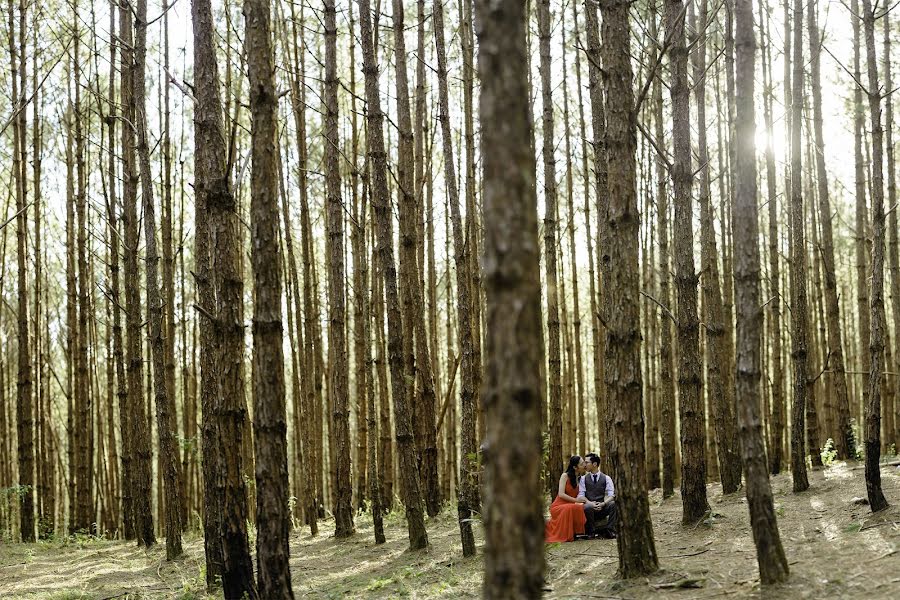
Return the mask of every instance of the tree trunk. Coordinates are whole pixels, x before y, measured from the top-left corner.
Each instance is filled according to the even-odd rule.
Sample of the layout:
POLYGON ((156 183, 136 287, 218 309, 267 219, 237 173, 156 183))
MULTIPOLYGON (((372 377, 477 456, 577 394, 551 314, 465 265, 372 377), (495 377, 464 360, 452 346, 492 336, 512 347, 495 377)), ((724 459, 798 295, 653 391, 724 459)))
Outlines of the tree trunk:
POLYGON ((607 324, 606 339, 606 383, 614 438, 607 445, 613 467, 613 478, 617 483, 619 575, 626 578, 638 577, 657 571, 658 565, 647 496, 641 393, 638 248, 639 220, 637 207, 635 162, 636 132, 632 68, 629 52, 631 34, 628 0, 604 0, 601 58, 606 74, 606 89, 609 117, 605 140, 608 151, 608 213, 604 238, 601 247, 601 263, 605 283, 601 308, 607 324))
MULTIPOLYGON (((889 235, 888 253, 891 278, 891 303, 894 326, 894 364, 889 366, 894 368, 895 372, 900 364, 900 240, 898 240, 898 222, 896 210, 890 210, 888 227, 889 235)), ((895 155, 893 137, 893 102, 892 93, 885 96, 885 140, 887 175, 887 207, 894 207, 897 202, 897 188, 895 155)), ((900 406, 896 395, 885 405, 885 438, 882 443, 887 446, 900 444, 900 423, 898 419, 897 410, 900 406)), ((893 85, 891 70, 891 27, 888 12, 883 15, 884 25, 884 64, 885 90, 891 90, 893 85)), ((849 404, 846 409, 846 418, 849 426, 849 404)))
POLYGON ((781 313, 781 282, 779 252, 780 241, 778 228, 779 222, 776 184, 777 180, 775 158, 772 140, 773 124, 772 108, 773 102, 773 89, 770 54, 765 53, 769 46, 770 35, 763 28, 769 21, 768 15, 764 18, 761 13, 760 20, 761 36, 763 51, 763 74, 764 88, 763 92, 764 118, 769 141, 765 149, 768 219, 769 297, 770 295, 768 330, 772 341, 771 354, 771 395, 772 417, 770 423, 771 441, 768 453, 770 473, 776 474, 780 472, 783 461, 783 439, 785 407, 782 358, 781 313))
POLYGON ((244 41, 247 60, 250 100, 252 148, 251 169, 251 234, 253 241, 251 255, 254 282, 253 351, 254 444, 256 473, 258 590, 261 598, 293 599, 289 564, 290 519, 286 432, 286 389, 284 377, 282 304, 282 261, 278 212, 278 186, 277 101, 274 78, 274 58, 269 3, 257 0, 246 0, 243 7, 246 36, 244 41))
MULTIPOLYGON (((450 110, 447 77, 447 62, 444 35, 444 8, 442 0, 435 0, 433 12, 439 87, 439 121, 442 135, 445 173, 444 179, 447 183, 450 214, 452 224, 457 295, 456 303, 460 358, 460 397, 462 416, 461 426, 462 446, 458 493, 458 515, 464 555, 470 556, 475 554, 475 545, 471 522, 471 512, 478 507, 478 491, 473 472, 475 465, 470 454, 477 452, 475 433, 475 392, 477 364, 474 357, 474 347, 475 343, 471 319, 471 303, 468 277, 471 254, 463 232, 464 225, 461 214, 450 126, 450 110)), ((448 426, 455 427, 455 421, 448 421, 448 426)))
POLYGON ((737 106, 735 113, 736 139, 748 141, 735 147, 735 200, 733 207, 735 262, 735 285, 737 316, 736 393, 741 449, 746 482, 746 495, 762 585, 768 585, 785 580, 789 574, 787 560, 781 544, 768 476, 763 438, 763 425, 759 414, 761 321, 759 273, 760 269, 755 146, 751 141, 755 139, 754 79, 756 46, 753 28, 752 0, 735 0, 737 106))
POLYGON ((547 482, 552 500, 557 496, 556 475, 564 470, 563 445, 560 331, 556 243, 557 237, 557 191, 554 154, 556 143, 553 131, 553 93, 551 77, 551 52, 550 45, 551 27, 550 0, 539 0, 537 9, 539 37, 541 92, 543 109, 542 122, 543 187, 545 212, 543 228, 547 297, 546 305, 548 334, 549 396, 549 450, 547 468, 547 482))
POLYGON ((226 597, 256 596, 246 525, 248 511, 241 452, 245 418, 243 371, 243 330, 240 316, 244 285, 238 267, 239 261, 236 206, 227 175, 225 140, 211 8, 207 0, 196 0, 192 5, 194 40, 195 129, 196 257, 198 264, 198 308, 201 313, 201 355, 202 381, 205 495, 206 501, 205 543, 207 558, 207 586, 213 586, 218 572, 226 597))
POLYGON ((808 389, 808 345, 807 264, 802 182, 801 144, 802 106, 804 93, 803 86, 804 73, 803 68, 802 37, 803 4, 801 0, 794 0, 792 23, 794 28, 793 55, 791 143, 791 205, 790 224, 791 228, 790 253, 792 344, 792 359, 794 372, 791 438, 791 466, 794 492, 803 492, 810 486, 807 478, 804 446, 805 424, 805 414, 808 389))
MULTIPOLYGON (((20 38, 20 48, 16 49, 15 38, 14 4, 9 0, 9 40, 13 106, 16 110, 13 122, 13 153, 12 164, 16 203, 17 275, 17 399, 16 403, 18 479, 19 493, 20 531, 22 542, 35 541, 34 500, 34 417, 32 391, 32 369, 29 339, 27 278, 27 186, 25 150, 26 146, 25 73, 24 38, 20 38), (16 77, 21 76, 21 91, 16 77)), ((19 34, 24 37, 25 4, 20 0, 19 11, 21 27, 19 34)))
POLYGON ((846 459, 854 455, 854 441, 850 421, 850 409, 845 367, 836 278, 832 221, 833 217, 829 194, 827 169, 825 159, 824 147, 820 58, 821 38, 816 20, 815 4, 811 3, 807 6, 810 56, 810 69, 813 105, 813 121, 816 149, 816 177, 822 241, 822 254, 827 321, 828 346, 829 350, 827 365, 831 373, 837 411, 839 434, 834 441, 838 459, 846 459))
MULTIPOLYGON (((866 194, 866 173, 868 161, 864 162, 863 153, 863 133, 864 122, 863 91, 859 84, 853 83, 853 102, 855 187, 855 238, 857 309, 858 325, 857 337, 858 343, 859 371, 870 373, 870 352, 869 348, 871 325, 868 279, 869 275, 867 267, 869 221, 867 213, 866 194)), ((852 0, 850 9, 853 32, 853 78, 855 82, 862 82, 860 53, 863 43, 860 32, 860 23, 859 0, 852 0)), ((856 407, 868 405, 868 385, 864 384, 858 387, 861 391, 861 400, 857 397, 856 407)))
POLYGON ((165 490, 165 528, 167 561, 182 555, 181 534, 181 501, 180 496, 181 480, 180 463, 175 438, 174 415, 170 413, 169 389, 166 380, 166 346, 164 326, 164 301, 159 288, 159 258, 156 239, 156 221, 147 127, 145 87, 147 21, 146 0, 138 0, 136 7, 136 36, 133 86, 135 99, 143 217, 146 248, 146 279, 147 301, 150 314, 149 332, 152 361, 154 399, 156 404, 157 429, 162 474, 165 490))
POLYGON ((541 376, 542 352, 540 266, 535 166, 531 143, 532 134, 525 37, 527 20, 524 3, 508 1, 500 8, 484 0, 478 0, 475 13, 481 28, 478 63, 482 82, 480 101, 484 165, 485 278, 486 290, 486 382, 484 398, 486 429, 484 521, 486 542, 483 592, 484 598, 534 598, 542 596, 544 568, 543 509, 540 475, 542 468, 541 409, 544 383, 541 376))
POLYGON ((330 436, 335 450, 333 456, 336 477, 334 493, 335 537, 341 538, 353 535, 354 529, 351 501, 352 487, 350 472, 349 394, 346 334, 346 293, 343 228, 344 205, 340 193, 339 148, 336 49, 337 27, 333 0, 327 0, 325 6, 325 110, 324 151, 327 206, 327 234, 330 253, 329 268, 329 351, 331 359, 329 363, 329 391, 332 397, 332 408, 330 436))
POLYGON ((392 244, 393 237, 386 169, 386 157, 382 127, 383 115, 381 111, 377 79, 378 69, 375 59, 369 0, 359 0, 361 40, 363 55, 368 120, 367 145, 373 181, 373 207, 375 211, 379 265, 384 281, 388 327, 388 359, 390 364, 395 423, 395 436, 400 463, 401 489, 406 512, 411 550, 422 549, 428 545, 415 453, 415 446, 411 421, 411 408, 404 378, 405 370, 402 350, 404 333, 401 318, 396 269, 392 244))
POLYGON ((682 455, 682 484, 683 524, 697 523, 709 509, 706 496, 705 419, 701 394, 701 364, 699 350, 699 323, 697 309, 697 279, 693 259, 693 216, 689 105, 689 90, 687 80, 687 65, 688 55, 684 33, 685 14, 681 0, 666 0, 666 34, 672 45, 670 54, 673 71, 671 87, 673 127, 674 159, 672 174, 674 193, 674 237, 677 320, 678 382, 682 455))
MULTIPOLYGON (((135 532, 139 545, 150 546, 155 543, 151 506, 151 466, 150 439, 145 412, 143 389, 143 358, 141 324, 142 319, 141 310, 137 248, 139 240, 137 206, 137 189, 139 178, 135 155, 135 129, 123 125, 121 139, 123 190, 123 231, 126 332, 127 336, 126 357, 128 432, 122 436, 131 440, 131 454, 132 506, 135 532)), ((121 89, 122 118, 134 124, 137 113, 134 94, 135 64, 133 37, 132 11, 124 5, 119 10, 121 89)))
POLYGON ((868 400, 865 405, 865 476, 867 493, 871 510, 876 513, 889 507, 882 491, 880 467, 881 443, 881 397, 884 374, 884 338, 886 326, 883 295, 884 281, 884 233, 885 225, 883 179, 883 131, 881 123, 881 90, 879 82, 875 41, 875 17, 871 0, 862 0, 862 5, 867 59, 868 85, 867 93, 869 104, 872 141, 872 205, 873 239, 870 306, 871 316, 871 335, 869 345, 871 369, 868 380, 868 400))
MULTIPOLYGON (((697 31, 696 46, 693 57, 695 103, 697 107, 698 135, 698 154, 700 185, 699 195, 702 249, 701 268, 703 274, 703 301, 707 317, 706 330, 706 353, 708 394, 713 411, 719 471, 723 494, 736 492, 741 483, 741 467, 736 428, 734 388, 730 384, 728 372, 732 363, 733 349, 725 333, 726 326, 720 284, 716 243, 711 198, 705 110, 706 106, 705 80, 706 64, 706 33, 698 29, 691 7, 691 30, 697 31)), ((708 21, 707 0, 701 0, 699 11, 699 22, 701 26, 708 21)))
POLYGON ((409 395, 413 399, 412 408, 418 458, 419 476, 422 481, 422 491, 429 516, 436 516, 441 508, 438 486, 434 380, 425 324, 423 295, 417 256, 419 247, 418 235, 414 143, 410 111, 402 0, 395 0, 393 14, 397 107, 399 136, 398 145, 398 169, 400 238, 400 294, 403 310, 405 355, 405 365, 409 378, 409 395), (420 390, 416 393, 415 381, 420 383, 420 390), (415 353, 411 351, 415 340, 415 353))
MULTIPOLYGON (((591 105, 592 127, 594 155, 594 173, 597 196, 597 280, 598 297, 603 293, 602 277, 608 265, 604 262, 607 256, 605 233, 606 217, 600 209, 609 199, 608 174, 608 152, 606 136, 606 111, 603 84, 603 75, 600 68, 602 60, 602 52, 597 4, 590 0, 585 0, 585 25, 587 45, 587 54, 589 58, 589 93, 591 105)), ((596 377, 598 382, 604 382, 601 386, 602 392, 597 392, 597 405, 599 437, 599 447, 604 448, 609 444, 611 433, 607 427, 610 414, 608 397, 605 386, 605 359, 599 362, 599 368, 596 377)), ((605 356, 606 346, 606 327, 605 323, 599 332, 599 344, 595 351, 601 357, 605 356)), ((598 298, 597 320, 601 323, 600 312, 603 305, 598 298)), ((604 469, 609 467, 608 457, 602 464, 604 469)))

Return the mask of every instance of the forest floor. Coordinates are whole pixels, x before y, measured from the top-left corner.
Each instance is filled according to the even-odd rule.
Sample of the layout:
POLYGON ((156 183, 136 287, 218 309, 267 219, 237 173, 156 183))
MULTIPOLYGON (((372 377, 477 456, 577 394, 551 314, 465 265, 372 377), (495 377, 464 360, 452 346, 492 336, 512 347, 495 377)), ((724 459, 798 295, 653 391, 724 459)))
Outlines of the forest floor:
MULTIPOLYGON (((547 546, 546 597, 574 599, 605 598, 735 598, 752 597, 782 599, 823 597, 879 599, 900 597, 900 468, 891 465, 882 468, 884 493, 893 506, 877 516, 853 500, 866 497, 862 464, 840 462, 810 473, 810 491, 792 494, 789 473, 773 478, 776 513, 791 572, 789 582, 761 591, 743 491, 724 497, 718 485, 709 485, 710 518, 695 527, 682 527, 679 495, 663 501, 658 489, 649 495, 661 571, 651 577, 625 582, 616 579, 617 557, 615 541, 595 540, 547 546)), ((292 537, 291 562, 294 588, 297 598, 478 598, 483 571, 480 527, 475 526, 480 555, 463 559, 454 512, 450 507, 428 524, 431 547, 427 552, 408 553, 402 512, 396 511, 386 519, 387 545, 374 546, 371 520, 364 515, 357 518, 358 533, 350 540, 338 541, 328 535, 329 522, 320 522, 320 535, 314 539, 305 532, 292 537)), ((203 589, 203 540, 194 534, 185 539, 185 558, 166 563, 162 543, 147 551, 122 542, 88 539, 0 546, 0 599, 9 600, 208 599, 203 589)))

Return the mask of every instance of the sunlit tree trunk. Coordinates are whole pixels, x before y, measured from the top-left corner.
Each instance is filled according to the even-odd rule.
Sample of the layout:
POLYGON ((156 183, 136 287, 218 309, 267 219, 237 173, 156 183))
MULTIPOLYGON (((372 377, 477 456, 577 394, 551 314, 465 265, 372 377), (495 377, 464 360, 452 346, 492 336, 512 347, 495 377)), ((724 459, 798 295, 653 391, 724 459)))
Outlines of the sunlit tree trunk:
POLYGON ((762 424, 759 413, 761 324, 759 238, 755 149, 754 81, 756 44, 753 27, 752 0, 736 0, 735 7, 737 101, 735 115, 735 131, 738 140, 742 140, 735 149, 735 201, 733 207, 737 325, 736 382, 738 403, 737 407, 743 464, 746 477, 746 494, 761 583, 767 585, 782 581, 788 577, 788 564, 780 539, 771 490, 768 479, 762 424))

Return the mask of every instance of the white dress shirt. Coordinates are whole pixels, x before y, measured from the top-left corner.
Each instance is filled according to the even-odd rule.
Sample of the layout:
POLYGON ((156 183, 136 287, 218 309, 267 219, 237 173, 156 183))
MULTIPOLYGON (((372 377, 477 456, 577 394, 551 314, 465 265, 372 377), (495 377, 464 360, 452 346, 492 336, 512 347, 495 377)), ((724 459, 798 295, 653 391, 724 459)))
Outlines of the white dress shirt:
POLYGON ((588 473, 579 478, 579 497, 586 497, 586 477, 592 477, 595 483, 601 474, 606 477, 606 482, 605 499, 614 495, 614 485, 611 477, 605 475, 598 470, 596 474, 588 473))

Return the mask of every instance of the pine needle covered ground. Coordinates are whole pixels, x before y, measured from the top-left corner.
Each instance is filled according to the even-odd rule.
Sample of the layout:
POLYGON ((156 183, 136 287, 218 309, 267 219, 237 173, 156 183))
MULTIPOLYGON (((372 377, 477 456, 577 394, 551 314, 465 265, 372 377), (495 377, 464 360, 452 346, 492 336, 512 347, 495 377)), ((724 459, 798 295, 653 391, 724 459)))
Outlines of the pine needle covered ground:
MULTIPOLYGON (((895 505, 877 516, 853 500, 866 497, 863 470, 854 464, 841 463, 810 473, 811 490, 793 495, 789 473, 773 478, 776 512, 791 571, 789 583, 766 590, 765 598, 900 598, 900 471, 896 465, 882 467, 885 496, 895 505)), ((760 595, 756 563, 743 492, 723 498, 718 485, 709 486, 712 513, 695 529, 681 527, 681 504, 678 496, 662 502, 658 490, 651 494, 652 519, 662 571, 649 578, 624 583, 613 578, 617 564, 615 541, 598 540, 548 546, 547 598, 740 598, 760 595)), ((378 548, 372 541, 371 521, 364 516, 357 518, 358 535, 341 542, 326 534, 312 539, 307 532, 293 536, 291 564, 294 589, 298 598, 474 598, 480 595, 482 558, 462 559, 455 510, 448 509, 429 523, 430 551, 409 553, 402 513, 395 510, 386 521, 387 544, 378 548)), ((149 552, 121 542, 89 539, 33 544, 0 545, 0 599, 13 600, 205 599, 203 564, 203 541, 195 535, 186 538, 184 559, 166 563, 164 546, 159 544, 149 552)), ((330 531, 329 523, 321 523, 321 531, 330 531)), ((477 542, 481 545, 480 527, 476 527, 477 542)))

